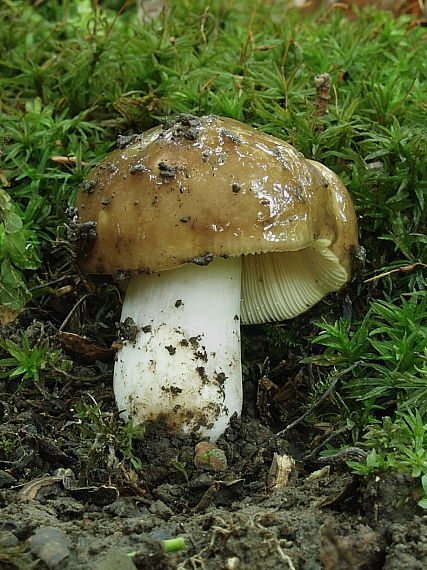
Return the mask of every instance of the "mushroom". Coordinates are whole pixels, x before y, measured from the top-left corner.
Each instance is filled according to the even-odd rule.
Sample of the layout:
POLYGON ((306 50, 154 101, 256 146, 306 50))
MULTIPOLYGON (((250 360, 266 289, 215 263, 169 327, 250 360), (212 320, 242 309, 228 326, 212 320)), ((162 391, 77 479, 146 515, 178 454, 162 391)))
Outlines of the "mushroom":
POLYGON ((309 160, 287 143, 234 120, 211 115, 199 118, 183 113, 176 120, 120 141, 120 147, 90 172, 76 198, 77 224, 92 229, 76 239, 80 266, 86 273, 110 274, 117 278, 130 277, 123 304, 121 329, 125 338, 118 351, 114 374, 114 388, 117 404, 125 421, 132 417, 135 424, 151 420, 162 420, 172 432, 195 433, 214 442, 224 431, 234 413, 240 414, 242 405, 242 381, 239 325, 261 323, 289 319, 309 309, 328 293, 340 289, 350 278, 353 255, 358 242, 354 209, 347 190, 336 175, 324 166, 309 160))

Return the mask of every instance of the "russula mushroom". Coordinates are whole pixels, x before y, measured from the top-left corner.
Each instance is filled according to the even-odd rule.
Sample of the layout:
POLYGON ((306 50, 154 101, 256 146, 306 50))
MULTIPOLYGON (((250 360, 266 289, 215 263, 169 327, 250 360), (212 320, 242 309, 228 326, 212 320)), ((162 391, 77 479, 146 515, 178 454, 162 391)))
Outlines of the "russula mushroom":
POLYGON ((348 192, 337 176, 319 163, 307 160, 289 144, 233 120, 216 116, 196 117, 182 113, 176 120, 121 141, 122 146, 91 171, 77 196, 75 226, 87 229, 75 239, 81 268, 90 274, 111 274, 117 278, 130 277, 122 309, 122 323, 132 324, 134 332, 118 351, 114 374, 114 387, 117 403, 125 420, 132 418, 136 424, 149 420, 163 420, 171 431, 200 434, 214 442, 225 429, 232 414, 241 412, 242 392, 240 353, 240 325, 289 319, 309 309, 328 293, 339 289, 349 280, 357 236, 355 213, 348 192))

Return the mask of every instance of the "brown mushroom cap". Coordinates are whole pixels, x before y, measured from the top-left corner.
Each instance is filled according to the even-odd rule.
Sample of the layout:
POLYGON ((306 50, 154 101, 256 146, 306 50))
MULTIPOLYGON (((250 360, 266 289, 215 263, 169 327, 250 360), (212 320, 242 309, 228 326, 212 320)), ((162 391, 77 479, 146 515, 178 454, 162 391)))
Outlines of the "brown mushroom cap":
MULTIPOLYGON (((216 116, 196 117, 184 114, 177 121, 160 126, 135 137, 132 143, 114 152, 103 162, 91 171, 76 199, 79 222, 96 221, 96 237, 92 243, 78 245, 78 249, 86 253, 80 260, 81 268, 89 273, 115 275, 137 273, 149 273, 172 269, 188 262, 206 264, 215 256, 236 256, 252 254, 306 251, 320 252, 321 258, 329 258, 338 268, 331 284, 325 284, 324 293, 295 310, 290 309, 291 317, 311 306, 329 291, 337 290, 348 280, 351 270, 351 251, 357 244, 357 233, 354 209, 347 191, 336 175, 322 165, 305 159, 302 154, 286 143, 234 120, 216 116)), ((294 266, 300 264, 299 258, 295 258, 294 266)))

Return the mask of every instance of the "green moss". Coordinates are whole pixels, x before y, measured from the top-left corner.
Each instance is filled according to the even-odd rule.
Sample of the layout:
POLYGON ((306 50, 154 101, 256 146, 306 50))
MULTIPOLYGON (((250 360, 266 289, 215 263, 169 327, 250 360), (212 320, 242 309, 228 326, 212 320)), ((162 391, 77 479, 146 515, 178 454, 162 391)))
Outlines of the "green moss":
MULTIPOLYGON (((420 407, 421 421, 425 421, 424 388, 425 303, 427 147, 425 88, 427 73, 424 28, 410 25, 408 17, 393 20, 387 12, 362 11, 351 22, 338 10, 320 21, 288 9, 287 2, 206 1, 196 3, 180 0, 166 4, 158 17, 139 23, 135 6, 93 9, 91 1, 46 2, 35 8, 20 0, 9 0, 0 6, 0 88, 2 93, 0 179, 5 189, 0 207, 0 257, 10 269, 8 279, 3 277, 0 303, 16 309, 29 302, 49 310, 49 297, 30 298, 45 280, 61 278, 70 258, 65 241, 65 208, 73 203, 77 188, 91 166, 112 150, 117 135, 141 131, 183 111, 198 114, 216 113, 241 120, 294 144, 306 157, 322 161, 341 176, 351 192, 359 218, 360 240, 366 250, 366 264, 347 291, 353 306, 353 320, 342 322, 336 312, 318 329, 312 327, 323 351, 313 363, 343 368, 360 359, 364 361, 344 382, 343 402, 355 425, 362 426, 383 413, 401 414, 409 401, 420 407), (330 72, 333 85, 328 114, 316 116, 314 77, 321 72, 330 72), (384 273, 388 275, 365 284, 363 278, 384 273), (66 164, 51 159, 56 155, 74 158, 66 164), (413 268, 404 272, 393 270, 409 265, 413 268)), ((266 342, 277 361, 285 360, 291 346, 294 358, 310 357, 320 347, 303 338, 308 328, 290 324, 288 333, 268 327, 266 342)))

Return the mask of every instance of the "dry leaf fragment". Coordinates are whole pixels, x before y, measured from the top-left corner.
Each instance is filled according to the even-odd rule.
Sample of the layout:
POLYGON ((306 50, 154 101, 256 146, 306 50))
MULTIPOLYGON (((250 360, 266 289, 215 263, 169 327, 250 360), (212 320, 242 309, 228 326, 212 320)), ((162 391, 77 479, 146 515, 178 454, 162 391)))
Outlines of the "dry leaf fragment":
POLYGON ((59 331, 56 336, 62 348, 68 353, 81 359, 86 362, 92 363, 98 360, 102 362, 110 362, 114 360, 115 352, 114 348, 106 348, 98 345, 92 341, 74 333, 59 331))
POLYGON ((295 468, 295 460, 288 455, 280 455, 274 452, 272 463, 269 472, 269 478, 268 484, 270 490, 276 490, 284 487, 288 485, 290 476, 292 472, 295 468))
POLYGON ((24 502, 32 499, 36 499, 38 491, 43 487, 50 486, 59 482, 63 482, 65 476, 69 475, 68 471, 74 476, 71 470, 67 469, 58 469, 58 475, 50 476, 46 476, 39 478, 33 480, 28 483, 19 491, 18 496, 18 501, 24 502))

